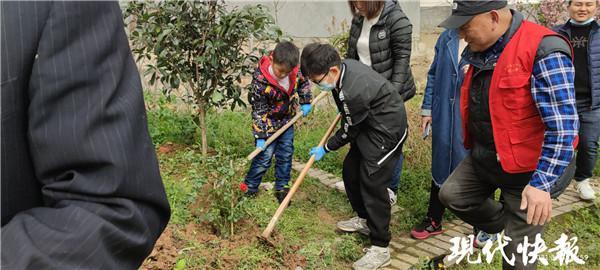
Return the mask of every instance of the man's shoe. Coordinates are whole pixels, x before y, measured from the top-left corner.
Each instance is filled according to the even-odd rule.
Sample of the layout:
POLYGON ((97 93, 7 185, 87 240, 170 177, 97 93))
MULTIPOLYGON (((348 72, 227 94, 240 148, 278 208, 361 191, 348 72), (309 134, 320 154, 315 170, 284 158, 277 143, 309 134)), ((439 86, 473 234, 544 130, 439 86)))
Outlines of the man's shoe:
POLYGON ((396 193, 389 188, 387 188, 387 189, 389 196, 390 201, 390 205, 393 206, 397 203, 397 197, 396 193))
MULTIPOLYGON (((281 204, 287 195, 289 191, 289 188, 285 188, 281 190, 275 190, 275 192, 274 194, 279 203, 280 204, 281 204)), ((287 205, 291 205, 291 200, 290 203, 287 205)))
POLYGON ((348 220, 340 221, 336 224, 338 229, 345 232, 358 232, 368 236, 370 233, 370 231, 367 225, 367 220, 357 216, 348 220))
POLYGON ((352 265, 352 269, 357 270, 373 270, 381 268, 387 266, 391 264, 391 258, 389 248, 385 247, 371 246, 372 247, 363 249, 366 254, 352 265))
POLYGON ((578 192, 579 196, 582 200, 594 200, 595 198, 595 192, 589 182, 591 180, 587 179, 586 179, 582 181, 576 181, 575 187, 578 192))
POLYGON ((497 241, 499 233, 487 233, 482 230, 478 230, 477 234, 476 234, 473 242, 473 246, 476 248, 483 248, 488 241, 494 242, 497 241))
POLYGON ((441 224, 429 217, 426 217, 422 222, 416 226, 411 231, 411 236, 416 239, 422 240, 427 238, 431 236, 440 234, 443 232, 441 224))

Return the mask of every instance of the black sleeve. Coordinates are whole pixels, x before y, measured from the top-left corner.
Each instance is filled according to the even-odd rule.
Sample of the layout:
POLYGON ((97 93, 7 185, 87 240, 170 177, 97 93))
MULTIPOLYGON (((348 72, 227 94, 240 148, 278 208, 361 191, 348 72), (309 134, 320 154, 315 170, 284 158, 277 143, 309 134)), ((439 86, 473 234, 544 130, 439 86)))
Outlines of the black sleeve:
POLYGON ((347 43, 347 49, 345 57, 347 59, 352 59, 359 60, 356 46, 360 33, 362 26, 360 22, 359 16, 354 16, 352 20, 347 43))
POLYGON ((349 92, 342 92, 340 96, 345 98, 340 98, 341 106, 339 107, 343 108, 341 124, 340 129, 337 130, 334 136, 329 139, 325 146, 326 151, 334 151, 338 149, 356 138, 360 131, 359 126, 365 121, 369 114, 369 105, 373 91, 368 91, 364 89, 354 89, 354 91, 349 92))
POLYGON ((343 116, 340 124, 340 128, 336 132, 327 142, 325 146, 326 151, 334 151, 342 147, 356 138, 360 130, 357 126, 352 126, 348 124, 348 123, 343 116))
MULTIPOLYGON (((31 71, 25 71, 20 75, 29 77, 28 93, 29 99, 28 138, 35 174, 40 182, 44 205, 17 213, 1 230, 2 255, 2 269, 137 269, 151 250, 156 240, 169 220, 170 210, 159 172, 155 151, 147 130, 147 122, 139 74, 131 54, 125 34, 121 10, 116 2, 58 2, 48 3, 51 7, 39 41, 36 60, 31 71)), ((17 40, 12 42, 31 42, 31 40, 17 40)))
POLYGON ((392 76, 390 80, 399 91, 405 101, 407 101, 415 95, 416 89, 410 66, 410 61, 412 41, 412 25, 409 20, 399 7, 391 16, 390 43, 392 54, 393 64, 392 69, 392 76))

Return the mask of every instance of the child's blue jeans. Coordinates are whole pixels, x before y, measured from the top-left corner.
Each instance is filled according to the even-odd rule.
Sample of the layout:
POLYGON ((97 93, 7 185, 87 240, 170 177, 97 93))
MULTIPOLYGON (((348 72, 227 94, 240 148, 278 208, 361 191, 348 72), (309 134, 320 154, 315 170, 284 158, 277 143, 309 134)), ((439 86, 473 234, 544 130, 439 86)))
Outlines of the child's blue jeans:
POLYGON ((271 165, 271 161, 274 155, 275 157, 275 190, 282 190, 288 183, 290 179, 292 162, 292 158, 294 150, 293 140, 294 138, 294 127, 292 126, 258 155, 253 160, 250 168, 244 180, 248 188, 248 192, 256 192, 261 182, 264 175, 271 165))

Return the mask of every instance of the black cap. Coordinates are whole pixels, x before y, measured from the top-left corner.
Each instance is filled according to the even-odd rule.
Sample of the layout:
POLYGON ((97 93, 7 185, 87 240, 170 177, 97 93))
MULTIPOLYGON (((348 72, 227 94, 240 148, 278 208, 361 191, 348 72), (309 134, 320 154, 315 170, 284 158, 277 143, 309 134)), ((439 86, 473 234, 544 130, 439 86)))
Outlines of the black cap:
POLYGON ((503 8, 507 6, 507 1, 499 0, 454 0, 452 6, 452 12, 450 17, 449 17, 440 24, 439 27, 454 29, 459 28, 470 20, 475 16, 479 14, 487 12, 493 10, 497 10, 503 8))

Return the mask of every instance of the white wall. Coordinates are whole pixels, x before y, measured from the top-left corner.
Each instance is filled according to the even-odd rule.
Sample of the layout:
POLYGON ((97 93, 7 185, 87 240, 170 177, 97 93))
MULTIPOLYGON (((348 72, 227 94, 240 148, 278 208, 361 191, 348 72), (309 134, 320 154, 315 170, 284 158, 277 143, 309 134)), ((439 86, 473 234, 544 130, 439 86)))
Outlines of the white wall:
MULTIPOLYGON (((277 22, 286 33, 295 38, 305 39, 310 38, 326 38, 344 31, 348 31, 352 17, 346 0, 330 0, 326 1, 306 0, 299 1, 297 0, 252 1, 226 0, 225 4, 236 6, 250 4, 262 4, 268 7, 271 11, 273 16, 277 18, 277 22)), ((418 38, 420 30, 420 5, 419 0, 397 0, 413 25, 414 38, 418 38)))

